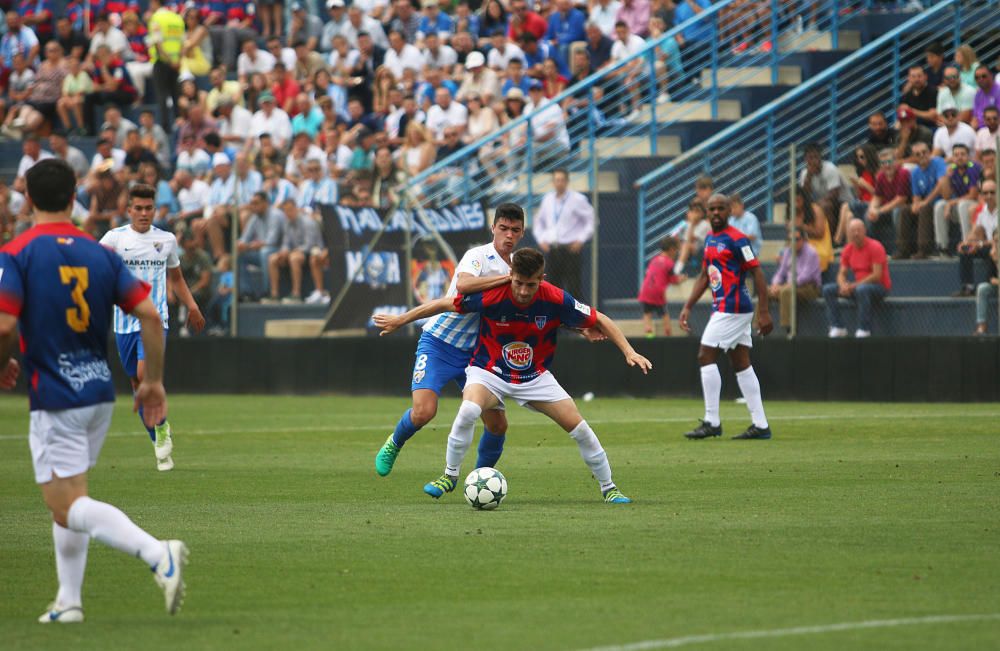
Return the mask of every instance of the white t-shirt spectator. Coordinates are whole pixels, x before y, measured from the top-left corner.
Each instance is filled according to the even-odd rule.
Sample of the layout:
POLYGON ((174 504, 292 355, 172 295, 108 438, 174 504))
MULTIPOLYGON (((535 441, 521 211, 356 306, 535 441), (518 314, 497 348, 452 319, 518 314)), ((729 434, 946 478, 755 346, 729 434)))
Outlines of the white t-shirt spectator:
POLYGON ((949 87, 941 85, 938 90, 937 94, 936 109, 938 113, 942 113, 946 107, 955 108, 959 111, 972 110, 976 93, 976 90, 965 84, 961 84, 957 93, 953 93, 949 87))
POLYGON ((91 37, 90 46, 88 52, 92 55, 96 53, 99 47, 103 45, 107 45, 111 52, 119 56, 124 55, 129 48, 128 38, 120 29, 111 26, 106 33, 95 32, 91 37))
POLYGON ((958 122, 957 127, 954 133, 949 133, 946 126, 939 127, 935 132, 933 142, 933 149, 942 151, 945 157, 950 157, 955 144, 965 144, 968 148, 970 152, 975 151, 976 133, 971 126, 962 122, 958 122))
POLYGON ((41 150, 37 158, 32 158, 25 154, 21 158, 18 166, 17 175, 19 177, 24 177, 29 169, 34 165, 40 161, 53 158, 53 154, 50 152, 45 150, 41 150))
POLYGON ((540 102, 538 111, 530 119, 533 134, 537 138, 543 138, 550 134, 554 134, 553 138, 545 140, 539 144, 548 146, 552 143, 557 142, 567 149, 571 146, 561 106, 547 99, 540 102))
POLYGON ((353 69, 361 55, 357 49, 350 49, 345 56, 341 56, 337 50, 333 50, 329 53, 327 61, 332 70, 337 70, 340 68, 353 69))
MULTIPOLYGON (((367 33, 371 36, 373 43, 377 46, 387 50, 389 49, 389 42, 381 23, 373 18, 366 14, 362 16, 360 29, 355 27, 350 21, 340 32, 347 39, 351 46, 356 48, 358 44, 357 41, 358 33, 362 31, 367 33)), ((359 3, 354 3, 356 7, 359 3)))
POLYGON ((987 206, 983 205, 977 215, 976 224, 982 227, 985 233, 987 241, 992 239, 998 225, 998 211, 990 212, 987 206))
POLYGON ((233 136, 237 136, 244 140, 251 135, 251 127, 253 115, 250 111, 238 105, 234 105, 229 118, 219 118, 217 122, 219 135, 224 138, 233 136))
POLYGON ((640 51, 646 46, 646 41, 640 36, 636 34, 630 34, 627 44, 617 39, 612 46, 611 53, 611 59, 616 63, 634 55, 640 51))
POLYGON ((325 152, 319 147, 311 143, 308 149, 303 157, 297 159, 290 151, 287 158, 284 173, 287 178, 298 177, 304 177, 304 165, 309 161, 314 160, 319 161, 322 168, 324 178, 327 173, 327 158, 325 152))
MULTIPOLYGON (((384 125, 386 133, 392 138, 402 137, 403 134, 400 133, 400 125, 402 118, 405 114, 405 109, 400 108, 389 114, 386 119, 384 125)), ((422 124, 426 123, 426 114, 418 108, 413 118, 415 122, 422 124)))
POLYGON ((510 43, 506 43, 504 51, 500 52, 498 48, 491 48, 487 57, 487 65, 491 68, 506 71, 510 61, 514 59, 520 59, 526 66, 526 59, 523 50, 517 45, 510 43))
MULTIPOLYGON (((825 198, 836 189, 841 201, 846 201, 850 199, 850 195, 847 191, 839 170, 836 165, 829 161, 822 161, 820 174, 813 176, 811 192, 815 201, 825 198)), ((799 186, 803 185, 808 173, 808 169, 803 169, 799 177, 799 186)))
POLYGON ((328 168, 331 163, 336 172, 344 172, 350 168, 353 158, 353 150, 349 147, 343 144, 339 144, 336 151, 328 157, 328 168))
POLYGON ((613 37, 614 28, 617 21, 617 14, 622 4, 617 0, 613 0, 604 7, 599 2, 595 3, 588 16, 588 20, 597 24, 601 32, 606 36, 613 37))
POLYGON ((991 134, 989 128, 984 126, 977 131, 975 143, 975 150, 977 153, 986 150, 997 150, 997 136, 1000 135, 1000 130, 991 134))
POLYGON ((12 71, 9 76, 8 81, 9 90, 20 92, 26 91, 34 82, 37 74, 30 68, 25 68, 22 72, 12 71))
POLYGON ((468 120, 468 111, 466 107, 457 101, 452 101, 447 109, 443 109, 440 105, 434 104, 427 112, 426 126, 433 134, 436 139, 441 140, 443 139, 445 129, 450 126, 460 126, 464 128, 468 120))
POLYGON ((195 179, 192 183, 191 187, 187 189, 180 189, 177 194, 177 198, 180 209, 180 213, 194 212, 202 209, 209 204, 210 192, 210 188, 208 184, 199 179, 195 179))
MULTIPOLYGON (((237 65, 237 73, 241 76, 245 75, 249 76, 255 73, 268 73, 272 71, 276 62, 275 57, 268 51, 257 49, 256 56, 252 61, 246 53, 242 53, 238 56, 237 65)), ((294 69, 294 51, 292 51, 293 55, 293 60, 291 69, 294 69)), ((287 69, 289 63, 285 62, 287 69)))
POLYGON ((272 141, 276 148, 283 149, 289 142, 292 135, 291 122, 286 112, 279 108, 275 107, 269 117, 262 108, 254 114, 251 123, 251 133, 252 137, 258 137, 262 134, 266 133, 271 135, 272 141))
POLYGON ((195 149, 189 152, 184 150, 178 153, 176 165, 176 169, 181 169, 189 171, 193 175, 197 177, 202 176, 211 170, 211 158, 209 154, 202 149, 195 149))
POLYGON ((419 73, 424 68, 424 58, 420 51, 415 45, 406 43, 398 54, 394 49, 387 50, 383 63, 394 75, 396 79, 401 79, 403 75, 403 70, 407 68, 415 70, 419 73))
POLYGON ((457 63, 458 57, 456 51, 448 45, 442 43, 439 47, 436 55, 426 48, 421 52, 426 65, 436 68, 445 69, 449 69, 457 63))
MULTIPOLYGON (((117 172, 124 168, 126 153, 123 149, 112 148, 112 153, 111 158, 113 162, 112 172, 117 172)), ((103 162, 106 159, 98 152, 93 157, 91 161, 91 169, 93 170, 103 162)))

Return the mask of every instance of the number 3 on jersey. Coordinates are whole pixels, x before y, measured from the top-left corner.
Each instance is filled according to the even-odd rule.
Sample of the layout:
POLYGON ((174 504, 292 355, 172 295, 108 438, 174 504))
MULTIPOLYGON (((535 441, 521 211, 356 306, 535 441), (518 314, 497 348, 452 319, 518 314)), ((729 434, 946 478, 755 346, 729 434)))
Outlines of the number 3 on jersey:
POLYGON ((65 285, 70 285, 75 278, 76 282, 71 291, 71 296, 75 306, 66 310, 67 323, 74 332, 82 333, 87 331, 90 323, 90 308, 84 295, 89 285, 89 271, 87 267, 60 266, 59 270, 61 282, 65 285))

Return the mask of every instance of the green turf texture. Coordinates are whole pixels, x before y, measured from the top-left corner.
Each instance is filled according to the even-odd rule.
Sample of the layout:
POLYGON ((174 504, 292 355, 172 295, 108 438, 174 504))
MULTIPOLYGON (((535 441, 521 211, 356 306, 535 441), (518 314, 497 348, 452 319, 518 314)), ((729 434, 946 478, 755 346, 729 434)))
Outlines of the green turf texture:
MULTIPOLYGON (((619 487, 636 502, 627 506, 605 505, 573 442, 542 416, 515 408, 501 468, 510 483, 508 498, 496 512, 474 512, 458 491, 434 502, 420 488, 443 470, 445 441, 458 401, 443 400, 436 421, 408 443, 388 479, 375 476, 373 458, 408 401, 402 398, 217 396, 170 397, 177 469, 158 474, 148 438, 124 401, 120 403, 99 465, 91 474, 91 496, 113 503, 157 537, 182 537, 191 548, 187 601, 178 617, 166 616, 161 595, 142 563, 92 541, 84 593, 87 622, 79 626, 43 626, 34 622, 56 591, 50 524, 31 472, 25 399, 0 398, 0 649, 290 649, 578 649, 698 635, 911 617, 1000 613, 1000 405, 770 403, 773 441, 683 440, 702 410, 695 400, 598 400, 580 405, 608 451, 619 487)), ((691 644, 695 649, 985 649, 1000 646, 1000 619, 691 644)), ((728 403, 722 407, 727 438, 749 424, 745 406, 728 403)), ((474 447, 463 470, 474 468, 474 447)))

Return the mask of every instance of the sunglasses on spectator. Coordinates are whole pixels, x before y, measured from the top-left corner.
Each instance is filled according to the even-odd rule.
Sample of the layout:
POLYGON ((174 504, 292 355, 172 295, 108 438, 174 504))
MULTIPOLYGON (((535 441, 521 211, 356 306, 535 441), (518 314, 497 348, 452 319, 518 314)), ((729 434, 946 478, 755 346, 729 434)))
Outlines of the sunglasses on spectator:
POLYGON ((976 74, 975 77, 975 79, 987 79, 989 78, 989 74, 976 74))
POLYGON ((960 77, 960 76, 956 74, 949 74, 944 76, 945 79, 953 80, 961 78, 960 77))
POLYGON ((891 159, 883 159, 879 161, 882 166, 888 166, 892 165, 894 161, 891 159))
POLYGON ((993 190, 983 190, 982 192, 981 190, 981 194, 986 195, 995 195, 997 191, 993 190))

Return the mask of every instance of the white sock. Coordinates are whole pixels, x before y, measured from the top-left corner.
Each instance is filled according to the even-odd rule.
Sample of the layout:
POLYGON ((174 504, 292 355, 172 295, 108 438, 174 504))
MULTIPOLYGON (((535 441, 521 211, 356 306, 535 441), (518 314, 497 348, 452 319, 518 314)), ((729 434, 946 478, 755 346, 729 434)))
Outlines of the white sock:
POLYGON ((594 475, 600 483, 602 492, 614 487, 610 465, 605 451, 596 435, 585 419, 579 423, 569 434, 577 443, 582 457, 594 475))
POLYGON ((470 401, 463 401, 458 411, 448 438, 445 474, 455 477, 459 475, 460 466, 473 440, 475 424, 482 412, 481 407, 470 401))
POLYGON ((746 400, 747 407, 750 413, 753 424, 760 429, 765 429, 769 426, 766 418, 762 400, 760 384, 752 366, 751 366, 735 374, 743 396, 746 400))
POLYGON ((705 406, 705 413, 704 420, 714 427, 718 427, 721 423, 719 412, 720 395, 722 386, 722 380, 717 364, 710 364, 700 368, 705 406))
POLYGON ((86 566, 89 541, 89 536, 85 533, 81 533, 61 526, 53 522, 53 535, 55 551, 57 575, 59 583, 59 588, 56 601, 60 606, 82 606, 81 590, 86 566))
POLYGON ((68 519, 69 528, 75 531, 88 534, 93 538, 113 548, 139 558, 152 568, 156 568, 164 553, 164 544, 150 535, 130 520, 127 515, 112 505, 94 500, 85 496, 74 501, 68 512, 68 519))

